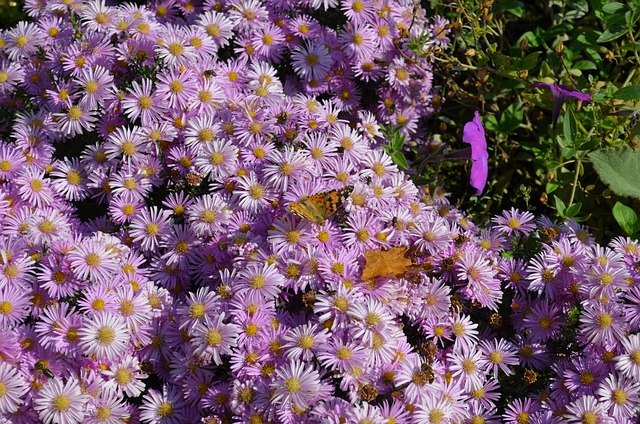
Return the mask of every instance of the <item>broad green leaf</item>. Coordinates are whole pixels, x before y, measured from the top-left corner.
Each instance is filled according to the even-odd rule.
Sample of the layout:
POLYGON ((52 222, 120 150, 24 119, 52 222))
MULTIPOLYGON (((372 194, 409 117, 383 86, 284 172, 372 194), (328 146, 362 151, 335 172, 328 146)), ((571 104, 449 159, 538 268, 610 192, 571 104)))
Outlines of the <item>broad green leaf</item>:
POLYGON ((597 69, 597 67, 594 62, 593 62, 589 60, 580 60, 573 65, 573 68, 583 70, 593 70, 597 69))
POLYGON ((640 151, 635 151, 627 146, 595 151, 588 155, 593 162, 594 168, 600 177, 614 192, 620 196, 628 196, 640 199, 640 151))
POLYGON ((547 183, 544 191, 548 194, 550 194, 554 192, 560 185, 558 182, 554 181, 547 182, 547 183))
POLYGON ((559 197, 554 195, 556 209, 557 209, 559 215, 561 216, 565 216, 566 205, 565 204, 559 197))
POLYGON ((613 215, 616 220, 622 229, 629 235, 633 234, 638 222, 637 215, 633 209, 619 202, 616 202, 612 210, 613 215))
POLYGON ((574 204, 568 208, 567 208, 565 212, 566 216, 571 218, 576 216, 579 213, 582 206, 582 203, 577 203, 575 204, 574 204))
POLYGON ((576 10, 581 12, 583 15, 589 12, 589 8, 588 4, 586 0, 569 0, 568 5, 572 8, 576 10))
POLYGON ((539 57, 542 52, 541 51, 537 51, 528 55, 522 59, 522 61, 520 65, 520 69, 526 70, 530 70, 535 68, 537 66, 538 60, 539 57))
POLYGON ((485 117, 483 121, 483 124, 487 130, 492 131, 494 132, 498 130, 498 123, 496 118, 495 115, 490 115, 486 117, 485 117))
POLYGON ((404 169, 408 169, 408 164, 406 159, 402 152, 396 151, 391 156, 395 163, 399 166, 404 169))
POLYGON ((628 10, 628 6, 622 3, 614 2, 610 3, 609 3, 602 6, 602 11, 609 14, 618 14, 626 12, 628 10))
POLYGON ((634 85, 630 86, 624 87, 614 93, 613 98, 622 100, 633 101, 640 101, 640 85, 634 85))
POLYGON ((543 61, 541 65, 540 73, 541 79, 547 78, 550 77, 554 77, 554 73, 551 69, 547 61, 543 61))
POLYGON ((565 138, 569 143, 572 146, 577 133, 577 125, 575 116, 572 109, 568 107, 564 115, 563 126, 563 134, 565 138))
POLYGON ((577 143, 576 144, 580 150, 586 151, 591 150, 597 147, 600 143, 600 139, 597 137, 592 137, 588 139, 586 138, 577 143))
POLYGON ((518 128, 521 123, 523 118, 523 114, 522 105, 518 102, 512 104, 501 114, 500 119, 500 131, 504 134, 510 134, 518 128))
POLYGON ((391 147, 393 151, 396 151, 401 150, 404 144, 405 140, 405 136, 401 134, 394 134, 394 137, 392 138, 391 147))
POLYGON ((605 30, 601 36, 596 40, 599 43, 604 43, 612 41, 622 36, 628 32, 628 29, 620 25, 615 25, 610 28, 605 30))

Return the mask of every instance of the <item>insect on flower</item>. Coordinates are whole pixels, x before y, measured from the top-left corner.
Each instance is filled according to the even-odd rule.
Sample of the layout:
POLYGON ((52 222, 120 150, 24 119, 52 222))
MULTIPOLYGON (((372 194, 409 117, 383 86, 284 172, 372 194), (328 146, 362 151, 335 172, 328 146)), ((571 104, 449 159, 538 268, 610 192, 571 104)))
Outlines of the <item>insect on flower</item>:
POLYGON ((49 369, 48 362, 45 360, 38 360, 34 365, 35 370, 40 372, 44 375, 49 378, 55 378, 55 376, 51 370, 49 369))
POLYGON ((325 220, 337 211, 351 193, 353 189, 353 185, 337 190, 332 190, 315 194, 303 199, 299 202, 293 202, 289 204, 288 209, 292 213, 303 218, 314 222, 319 225, 323 225, 325 220))

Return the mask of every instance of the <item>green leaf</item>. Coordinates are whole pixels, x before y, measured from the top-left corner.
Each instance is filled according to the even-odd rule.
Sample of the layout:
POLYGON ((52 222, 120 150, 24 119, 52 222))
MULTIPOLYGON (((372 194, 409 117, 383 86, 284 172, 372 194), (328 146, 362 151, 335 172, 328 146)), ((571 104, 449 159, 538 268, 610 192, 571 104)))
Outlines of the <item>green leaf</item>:
POLYGON ((399 166, 404 169, 408 169, 408 164, 406 159, 402 152, 397 151, 390 155, 391 156, 395 163, 399 166))
POLYGON ((530 54, 523 58, 520 64, 520 69, 525 70, 529 70, 534 69, 537 65, 538 59, 541 53, 543 52, 539 51, 537 51, 530 54))
POLYGON ((592 161, 595 169, 602 181, 608 185, 614 192, 620 196, 628 196, 640 199, 640 158, 640 151, 635 151, 626 145, 621 147, 595 151, 588 155, 592 161))
POLYGON ((518 128, 521 123, 523 118, 523 114, 522 105, 518 102, 512 104, 501 114, 500 119, 500 131, 504 134, 510 134, 518 128))
POLYGON ((574 204, 568 208, 567 208, 565 212, 566 216, 571 218, 576 216, 579 212, 582 206, 582 203, 576 203, 574 204))
POLYGON ((493 114, 489 116, 485 117, 483 121, 483 124, 486 129, 490 131, 495 132, 498 130, 498 123, 496 118, 493 114))
POLYGON ((544 80, 543 79, 548 77, 552 77, 556 74, 552 71, 547 61, 543 61, 541 65, 540 74, 540 80, 544 80))
POLYGON ((602 34, 596 41, 599 43, 604 43, 609 42, 621 37, 628 32, 628 28, 626 28, 621 25, 614 25, 613 27, 605 30, 602 34))
POLYGON ((556 209, 557 209, 559 215, 563 217, 565 216, 566 205, 565 204, 559 197, 554 195, 556 209))
POLYGON ((573 145, 573 142, 577 133, 577 125, 576 121, 575 116, 571 108, 567 108, 567 109, 564 115, 563 126, 563 134, 565 138, 569 143, 571 145, 573 145))
POLYGON ((401 150, 404 145, 405 140, 405 136, 401 134, 394 134, 394 137, 392 138, 391 147, 393 151, 396 151, 401 150))
POLYGON ((551 181, 546 183, 545 192, 549 194, 550 194, 556 190, 560 185, 558 182, 554 181, 551 181))
POLYGON ((588 4, 586 0, 570 0, 569 2, 569 6, 574 9, 584 14, 588 13, 589 9, 589 8, 588 4))
POLYGON ((631 101, 640 101, 640 85, 634 85, 630 86, 624 87, 614 93, 613 98, 622 100, 631 101))
POLYGON ((626 12, 628 10, 628 6, 624 4, 616 2, 614 2, 603 5, 601 10, 609 14, 618 14, 626 12))
POLYGON ((597 67, 595 63, 589 60, 580 60, 573 65, 573 68, 583 70, 593 70, 597 69, 597 67))
POLYGON ((638 223, 637 215, 633 209, 619 202, 616 202, 612 210, 613 215, 616 220, 622 229, 629 235, 633 234, 636 227, 638 223))

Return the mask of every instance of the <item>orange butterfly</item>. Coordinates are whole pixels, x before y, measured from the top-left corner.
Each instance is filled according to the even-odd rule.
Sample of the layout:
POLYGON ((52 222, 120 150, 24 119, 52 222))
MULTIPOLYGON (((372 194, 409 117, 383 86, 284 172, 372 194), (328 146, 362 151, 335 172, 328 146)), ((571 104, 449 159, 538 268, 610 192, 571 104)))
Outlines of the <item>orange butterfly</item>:
POLYGON ((319 225, 323 225, 325 220, 335 213, 350 194, 353 189, 353 185, 337 190, 332 190, 320 193, 303 198, 300 202, 291 202, 287 209, 292 213, 303 218, 314 222, 319 225))

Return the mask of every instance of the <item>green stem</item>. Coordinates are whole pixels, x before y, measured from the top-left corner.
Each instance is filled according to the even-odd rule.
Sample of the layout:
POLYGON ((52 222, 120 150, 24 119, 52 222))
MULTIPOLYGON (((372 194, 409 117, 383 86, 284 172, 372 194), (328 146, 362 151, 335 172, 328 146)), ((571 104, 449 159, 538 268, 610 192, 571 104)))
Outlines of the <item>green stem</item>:
POLYGON ((572 207, 575 197, 575 195, 577 188, 579 173, 580 175, 581 162, 579 158, 576 158, 576 169, 571 194, 568 207, 572 207))

